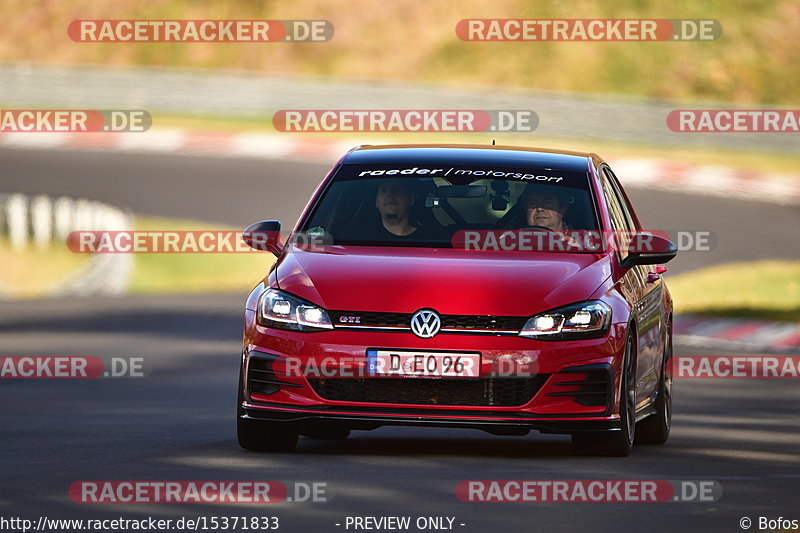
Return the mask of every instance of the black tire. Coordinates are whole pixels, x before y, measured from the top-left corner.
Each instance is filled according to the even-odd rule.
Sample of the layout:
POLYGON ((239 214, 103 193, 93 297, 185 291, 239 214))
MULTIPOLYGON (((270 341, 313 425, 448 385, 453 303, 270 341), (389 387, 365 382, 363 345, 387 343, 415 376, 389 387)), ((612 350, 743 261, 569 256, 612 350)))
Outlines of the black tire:
POLYGON ((244 412, 242 407, 243 399, 243 378, 242 371, 240 368, 239 384, 237 398, 237 436, 239 445, 246 450, 261 452, 289 452, 295 450, 298 440, 298 433, 295 426, 287 424, 243 418, 244 412))
POLYGON ((251 451, 264 452, 289 452, 295 450, 298 440, 298 432, 292 427, 285 424, 245 419, 240 417, 237 421, 237 434, 239 445, 243 448, 251 451))
POLYGON ((664 444, 668 439, 671 427, 672 403, 672 377, 670 369, 672 354, 672 327, 670 321, 668 325, 661 376, 659 383, 659 388, 654 405, 657 412, 638 423, 636 431, 636 442, 644 444, 664 444))
POLYGON ((620 431, 600 432, 590 432, 572 433, 572 439, 573 447, 578 454, 584 455, 623 457, 628 456, 632 448, 636 433, 635 412, 635 364, 634 338, 632 334, 627 337, 623 363, 622 388, 620 399, 620 419, 622 423, 620 431))
POLYGON ((308 438, 332 440, 344 440, 350 436, 351 430, 346 427, 331 425, 320 425, 318 426, 312 426, 308 428, 303 428, 300 432, 300 434, 308 438))

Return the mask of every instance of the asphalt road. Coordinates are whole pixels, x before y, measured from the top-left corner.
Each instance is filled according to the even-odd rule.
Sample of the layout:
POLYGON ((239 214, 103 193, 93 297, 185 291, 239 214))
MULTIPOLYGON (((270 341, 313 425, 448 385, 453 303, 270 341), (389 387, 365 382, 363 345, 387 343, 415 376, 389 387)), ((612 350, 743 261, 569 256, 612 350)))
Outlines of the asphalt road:
MULTIPOLYGON (((673 433, 666 446, 637 446, 629 458, 591 458, 574 456, 567 436, 498 437, 470 430, 393 428, 357 433, 342 443, 302 439, 296 454, 263 455, 244 452, 235 443, 234 406, 244 293, 167 297, 82 298, 0 303, 0 353, 7 355, 76 355, 142 357, 151 371, 145 378, 81 380, 3 380, 0 384, 0 517, 86 518, 269 515, 279 516, 282 530, 290 532, 343 531, 346 516, 454 516, 457 532, 566 530, 740 531, 739 518, 748 516, 757 524, 758 516, 800 518, 796 503, 800 487, 800 423, 797 416, 800 394, 795 380, 677 380, 673 433), (288 502, 265 507, 222 505, 79 505, 66 495, 70 484, 79 480, 276 480, 286 483, 324 481, 332 498, 326 503, 288 502), (463 503, 454 496, 457 482, 468 479, 566 479, 621 479, 715 480, 723 486, 720 501, 684 503, 463 503)), ((324 170, 320 165, 185 157, 2 151, 0 155, 0 191, 80 195, 130 207, 136 212, 211 220, 240 226, 261 218, 294 219, 324 170)), ((670 270, 675 272, 705 264, 761 257, 798 257, 797 210, 763 204, 633 190, 631 194, 643 220, 652 227, 718 231, 719 245, 713 252, 686 254, 670 270), (789 241, 762 238, 747 242, 759 225, 789 241)), ((719 353, 676 346, 677 355, 719 353)))

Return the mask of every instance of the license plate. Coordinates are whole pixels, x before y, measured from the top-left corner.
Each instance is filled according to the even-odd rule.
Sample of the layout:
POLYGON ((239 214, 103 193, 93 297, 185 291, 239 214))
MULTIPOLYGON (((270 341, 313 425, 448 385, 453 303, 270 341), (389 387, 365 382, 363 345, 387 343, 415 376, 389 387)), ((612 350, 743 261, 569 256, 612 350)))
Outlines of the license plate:
POLYGON ((368 374, 378 376, 431 377, 452 377, 475 378, 480 377, 480 354, 474 353, 411 352, 407 351, 380 350, 367 350, 367 368, 368 374))

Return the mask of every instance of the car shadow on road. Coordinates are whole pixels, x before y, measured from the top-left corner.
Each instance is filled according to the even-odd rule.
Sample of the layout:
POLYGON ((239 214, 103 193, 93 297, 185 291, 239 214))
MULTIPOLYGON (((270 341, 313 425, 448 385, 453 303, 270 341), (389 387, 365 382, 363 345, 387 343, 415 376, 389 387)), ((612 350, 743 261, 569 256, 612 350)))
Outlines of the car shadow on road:
POLYGON ((548 436, 546 440, 533 436, 506 438, 477 432, 474 437, 464 438, 442 437, 421 437, 410 432, 408 437, 397 437, 373 436, 366 432, 354 432, 351 437, 345 440, 326 440, 301 437, 296 453, 302 455, 382 456, 415 457, 431 457, 440 456, 526 458, 534 456, 545 457, 566 457, 573 456, 572 447, 568 436, 548 436))

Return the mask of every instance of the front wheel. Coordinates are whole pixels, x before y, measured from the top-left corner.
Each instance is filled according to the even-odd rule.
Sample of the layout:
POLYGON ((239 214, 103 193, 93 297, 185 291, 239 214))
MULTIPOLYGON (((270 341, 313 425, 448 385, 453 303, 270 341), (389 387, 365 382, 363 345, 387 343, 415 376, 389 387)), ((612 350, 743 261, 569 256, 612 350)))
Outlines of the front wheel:
POLYGON ((654 406, 656 413, 641 421, 637 427, 636 442, 644 444, 662 444, 667 441, 670 433, 672 408, 672 377, 671 370, 672 348, 672 330, 671 322, 668 326, 663 359, 661 377, 659 383, 659 388, 654 406))
POLYGON ((585 432, 572 434, 572 445, 578 454, 587 455, 621 457, 628 456, 632 448, 636 432, 635 413, 635 353, 633 335, 627 337, 623 361, 622 388, 620 394, 620 430, 608 432, 585 432))
POLYGON ((265 422, 238 417, 237 422, 237 435, 239 445, 243 448, 252 451, 264 452, 268 451, 279 452, 290 452, 296 448, 298 440, 298 432, 293 428, 283 423, 265 422))
POLYGON ((240 368, 237 402, 237 437, 239 445, 244 449, 261 452, 270 451, 282 451, 287 452, 292 451, 296 448, 299 434, 294 426, 282 423, 255 420, 243 418, 244 412, 242 405, 244 400, 243 383, 243 372, 240 368))

